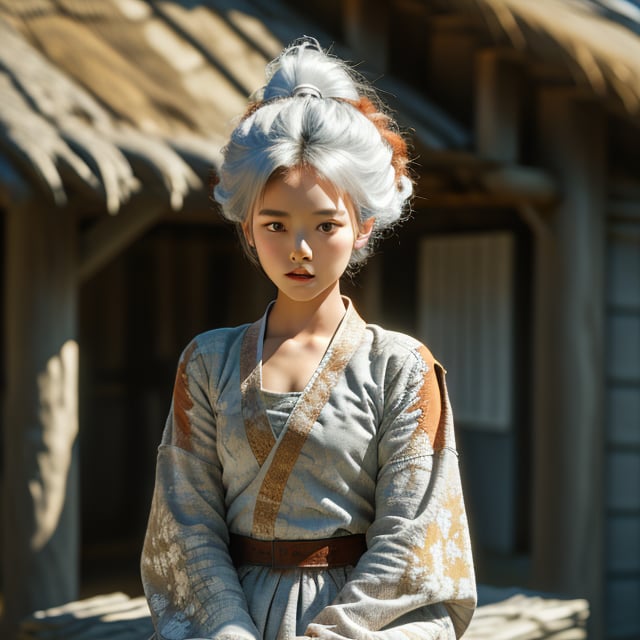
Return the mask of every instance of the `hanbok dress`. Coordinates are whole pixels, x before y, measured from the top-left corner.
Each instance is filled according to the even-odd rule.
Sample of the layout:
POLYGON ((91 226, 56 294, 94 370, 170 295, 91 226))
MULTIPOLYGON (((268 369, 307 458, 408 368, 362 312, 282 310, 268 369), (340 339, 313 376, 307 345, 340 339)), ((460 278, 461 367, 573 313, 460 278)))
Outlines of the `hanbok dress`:
POLYGON ((451 639, 460 637, 470 622, 476 604, 476 587, 451 414, 443 370, 423 345, 406 335, 365 323, 346 298, 346 313, 318 367, 302 393, 272 394, 261 387, 261 351, 268 312, 255 324, 213 330, 195 338, 180 358, 170 412, 158 453, 155 488, 141 562, 142 579, 158 639, 287 640, 302 636, 333 640, 451 639), (311 540, 365 533, 366 550, 352 567, 278 569, 253 565, 234 566, 229 550, 230 533, 262 540, 311 540))

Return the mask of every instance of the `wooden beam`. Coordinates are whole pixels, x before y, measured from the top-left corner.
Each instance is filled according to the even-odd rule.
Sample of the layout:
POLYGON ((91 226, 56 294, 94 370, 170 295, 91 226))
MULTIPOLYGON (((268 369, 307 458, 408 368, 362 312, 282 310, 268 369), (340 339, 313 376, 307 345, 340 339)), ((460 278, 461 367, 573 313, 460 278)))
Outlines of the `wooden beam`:
POLYGON ((459 154, 459 161, 456 162, 456 154, 446 151, 441 158, 439 153, 433 153, 415 170, 418 175, 417 192, 419 196, 426 197, 431 201, 437 200, 443 202, 447 201, 453 203, 460 202, 470 206, 477 202, 480 207, 487 203, 501 206, 505 204, 518 205, 524 202, 545 209, 559 201, 560 193, 555 178, 542 168, 517 165, 501 165, 483 160, 465 153, 459 154), (467 192, 453 191, 451 187, 451 181, 461 183, 466 181, 470 186, 467 192))
POLYGON ((481 217, 483 209, 508 209, 517 207, 528 200, 512 194, 493 193, 489 193, 482 191, 473 191, 465 193, 453 193, 453 192, 417 194, 418 196, 414 203, 414 208, 419 209, 477 209, 477 215, 481 217))
POLYGON ((116 215, 99 218, 86 230, 81 234, 77 275, 79 284, 85 282, 101 268, 118 255, 159 221, 167 211, 168 205, 162 200, 155 201, 150 200, 143 202, 136 201, 135 206, 128 206, 116 215))
POLYGON ((482 184, 490 193, 506 198, 511 198, 517 202, 527 202, 535 206, 546 207, 557 202, 560 197, 559 191, 555 180, 549 173, 539 168, 511 165, 507 165, 484 171, 479 179, 482 184))

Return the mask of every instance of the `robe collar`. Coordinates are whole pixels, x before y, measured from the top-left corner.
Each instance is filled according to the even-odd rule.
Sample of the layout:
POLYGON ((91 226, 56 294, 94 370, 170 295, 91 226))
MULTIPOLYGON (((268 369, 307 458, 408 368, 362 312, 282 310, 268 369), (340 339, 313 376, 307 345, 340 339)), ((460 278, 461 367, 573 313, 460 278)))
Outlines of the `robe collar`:
POLYGON ((258 464, 261 468, 265 465, 262 485, 256 500, 252 536, 264 539, 273 539, 275 523, 287 481, 301 450, 319 415, 348 363, 364 337, 366 325, 348 298, 345 298, 346 312, 317 368, 302 392, 285 427, 277 440, 269 423, 261 392, 262 347, 270 305, 261 319, 248 327, 243 339, 240 361, 242 411, 248 441, 258 464))

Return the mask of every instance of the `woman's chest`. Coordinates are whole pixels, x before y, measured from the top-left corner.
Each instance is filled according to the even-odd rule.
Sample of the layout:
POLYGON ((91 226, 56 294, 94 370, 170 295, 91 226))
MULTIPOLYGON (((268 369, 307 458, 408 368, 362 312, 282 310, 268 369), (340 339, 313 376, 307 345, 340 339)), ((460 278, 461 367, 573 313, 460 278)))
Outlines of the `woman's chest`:
POLYGON ((245 484, 258 476, 263 468, 283 458, 295 457, 294 466, 315 468, 320 474, 342 466, 343 461, 349 469, 371 465, 373 473, 377 464, 377 440, 379 419, 375 395, 365 388, 351 389, 338 380, 333 386, 326 400, 308 393, 288 394, 281 398, 263 398, 262 394, 256 395, 250 405, 251 395, 222 403, 226 410, 217 413, 217 443, 218 455, 230 483, 239 478, 245 484))
POLYGON ((281 393, 302 392, 307 386, 322 361, 328 346, 328 340, 322 340, 318 339, 302 341, 296 340, 280 340, 266 339, 263 348, 263 359, 261 365, 261 378, 262 388, 281 393))

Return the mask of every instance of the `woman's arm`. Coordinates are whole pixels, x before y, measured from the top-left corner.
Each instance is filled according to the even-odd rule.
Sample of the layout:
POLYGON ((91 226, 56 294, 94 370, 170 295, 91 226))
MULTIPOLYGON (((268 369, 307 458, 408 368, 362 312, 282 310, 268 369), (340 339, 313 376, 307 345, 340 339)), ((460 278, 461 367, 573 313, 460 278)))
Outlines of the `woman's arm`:
POLYGON ((246 600, 228 551, 229 538, 225 520, 225 507, 220 464, 216 450, 216 431, 215 416, 209 397, 209 376, 195 341, 184 352, 178 368, 171 409, 158 454, 155 488, 141 562, 142 578, 158 639, 179 640, 190 638, 214 638, 218 640, 258 640, 259 634, 248 612, 246 600))
POLYGON ((385 391, 385 412, 380 429, 379 450, 379 471, 376 490, 376 516, 367 534, 368 548, 335 601, 321 612, 307 629, 307 634, 328 640, 403 639, 414 637, 426 639, 451 639, 459 637, 469 624, 475 605, 476 592, 468 529, 460 481, 451 413, 442 369, 423 346, 393 374, 393 381, 385 391))

